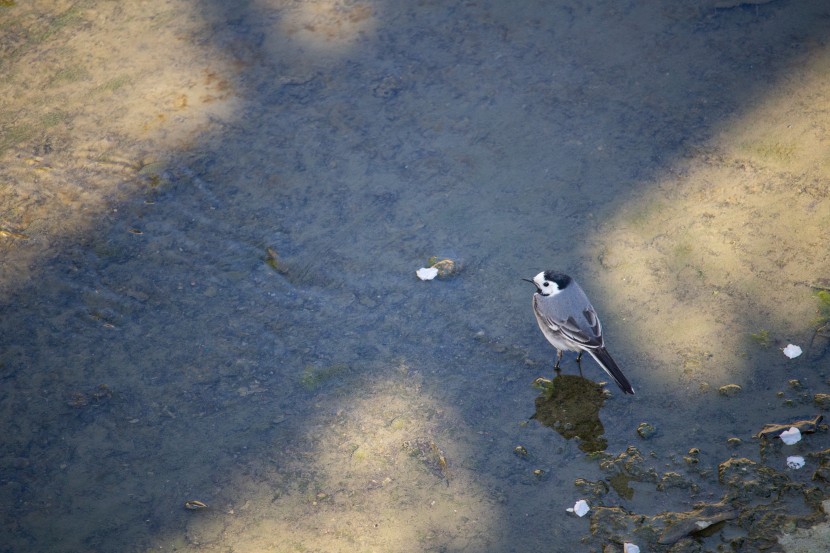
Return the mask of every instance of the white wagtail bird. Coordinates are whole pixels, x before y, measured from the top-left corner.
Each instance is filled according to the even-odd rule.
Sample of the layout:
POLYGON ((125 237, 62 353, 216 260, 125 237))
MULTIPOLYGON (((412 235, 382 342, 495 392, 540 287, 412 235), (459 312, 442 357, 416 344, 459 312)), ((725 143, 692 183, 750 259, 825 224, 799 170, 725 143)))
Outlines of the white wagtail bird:
POLYGON ((535 285, 537 291, 533 296, 533 310, 539 326, 545 338, 558 350, 554 370, 558 370, 564 350, 579 352, 576 361, 580 363, 583 352, 588 352, 625 393, 635 394, 633 388, 605 347, 601 323, 594 308, 584 292, 574 279, 565 274, 553 271, 543 271, 532 279, 522 279, 535 285))

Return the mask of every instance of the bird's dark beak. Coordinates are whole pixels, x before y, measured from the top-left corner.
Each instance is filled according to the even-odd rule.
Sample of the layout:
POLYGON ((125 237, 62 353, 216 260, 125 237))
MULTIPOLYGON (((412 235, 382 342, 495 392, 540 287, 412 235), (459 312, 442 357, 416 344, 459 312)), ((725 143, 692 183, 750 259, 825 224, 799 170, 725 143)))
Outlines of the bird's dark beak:
POLYGON ((521 280, 528 282, 534 285, 538 292, 539 288, 534 281, 530 279, 522 278, 521 280))

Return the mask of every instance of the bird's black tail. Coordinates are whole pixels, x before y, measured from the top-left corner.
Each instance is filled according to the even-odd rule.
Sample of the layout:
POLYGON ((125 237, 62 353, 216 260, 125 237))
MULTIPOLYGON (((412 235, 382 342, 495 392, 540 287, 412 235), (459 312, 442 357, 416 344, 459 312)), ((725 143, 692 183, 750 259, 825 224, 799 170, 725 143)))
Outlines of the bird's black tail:
POLYGON ((610 377, 614 380, 624 393, 634 394, 633 388, 616 363, 604 347, 588 350, 591 355, 610 377))

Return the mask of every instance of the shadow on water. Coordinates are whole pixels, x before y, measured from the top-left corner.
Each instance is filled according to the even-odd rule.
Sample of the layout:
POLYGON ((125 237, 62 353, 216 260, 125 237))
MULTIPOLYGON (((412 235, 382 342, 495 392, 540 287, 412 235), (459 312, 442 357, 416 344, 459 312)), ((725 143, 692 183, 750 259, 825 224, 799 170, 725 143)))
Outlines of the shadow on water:
MULTIPOLYGON (((93 99, 155 95, 174 106, 166 114, 137 110, 144 134, 133 135, 132 121, 106 129, 108 167, 124 156, 123 172, 101 176, 74 155, 73 131, 95 106, 68 106, 44 133, 21 126, 2 143, 15 183, 29 183, 31 165, 60 182, 116 182, 76 231, 63 230, 31 183, 32 205, 19 201, 10 232, 31 237, 3 247, 37 250, 43 256, 13 265, 31 272, 5 272, 0 359, 4 429, 2 542, 9 551, 116 550, 518 551, 579 548, 589 524, 564 512, 578 497, 653 514, 721 498, 714 467, 730 455, 725 436, 748 435, 773 417, 793 416, 778 400, 758 415, 755 400, 679 391, 651 348, 625 321, 645 319, 622 299, 603 298, 603 285, 586 285, 639 393, 634 399, 606 395, 591 381, 560 375, 551 395, 535 397, 530 382, 546 373, 553 356, 533 323, 524 278, 552 264, 588 276, 626 264, 619 249, 598 255, 614 215, 622 212, 622 228, 649 229, 665 206, 647 203, 664 175, 689 156, 706 156, 706 142, 763 100, 794 64, 823 49, 827 9, 793 1, 724 9, 692 3, 480 4, 325 2, 182 3, 158 17, 85 2, 49 23, 107 32, 109 24, 131 28, 137 48, 189 14, 170 50, 195 44, 209 52, 202 72, 135 53, 136 74, 121 80, 85 77, 83 63, 56 78, 61 86, 104 80, 93 99), (413 271, 435 255, 461 260, 463 269, 451 278, 420 283, 413 271), (628 449, 643 418, 657 422, 653 458, 628 449), (186 119, 195 102, 207 107, 202 120, 186 119), (209 509, 186 511, 186 500, 204 501, 209 509), (51 133, 65 148, 43 150, 51 133), (709 447, 691 456, 690 438, 709 447), (587 452, 606 451, 602 468, 587 452), (122 10, 146 21, 133 27, 122 10), (578 421, 569 405, 580 396, 578 421), (672 488, 670 471, 684 472, 672 488), (530 455, 515 455, 518 442, 530 455)), ((15 21, 20 34, 6 37, 9 65, 49 43, 49 35, 25 35, 26 21, 15 21)), ((685 249, 657 241, 640 246, 673 251, 678 289, 686 285, 685 249)), ((814 409, 793 384, 787 392, 798 409, 814 409)), ((600 368, 586 363, 585 376, 598 379, 600 368)), ((651 307, 662 316, 674 307, 669 303, 651 307)), ((736 320, 734 334, 750 332, 736 320)))

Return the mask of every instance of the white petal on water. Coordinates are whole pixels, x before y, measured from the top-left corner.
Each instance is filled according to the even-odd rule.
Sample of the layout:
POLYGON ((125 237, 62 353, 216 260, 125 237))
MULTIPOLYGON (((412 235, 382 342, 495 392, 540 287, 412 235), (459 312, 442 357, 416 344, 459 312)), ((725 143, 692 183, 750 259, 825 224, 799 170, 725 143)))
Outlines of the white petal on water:
POLYGON ((583 517, 590 509, 586 500, 578 500, 574 505, 574 507, 566 509, 568 512, 572 512, 576 514, 580 517, 583 517))
POLYGON ((782 351, 788 358, 792 359, 797 357, 802 354, 802 350, 799 346, 792 344, 788 344, 782 351))
POLYGON ((630 543, 625 542, 627 543, 624 543, 624 547, 623 552, 626 553, 640 553, 640 549, 637 545, 630 543))
POLYGON ((790 429, 783 432, 780 435, 781 440, 787 445, 791 445, 796 443, 801 440, 801 433, 799 429, 795 427, 791 427, 790 429))
POLYGON ((805 461, 803 457, 799 456, 788 456, 787 459, 787 465, 789 469, 797 470, 801 468, 805 465, 805 461))
POLYGON ((421 268, 416 271, 416 274, 420 280, 431 280, 435 278, 438 274, 438 269, 430 267, 431 268, 421 268))

